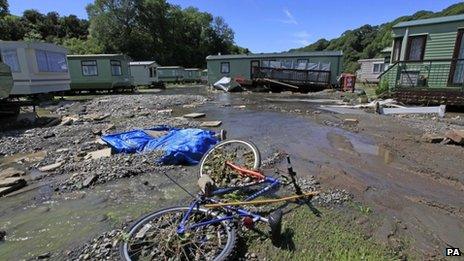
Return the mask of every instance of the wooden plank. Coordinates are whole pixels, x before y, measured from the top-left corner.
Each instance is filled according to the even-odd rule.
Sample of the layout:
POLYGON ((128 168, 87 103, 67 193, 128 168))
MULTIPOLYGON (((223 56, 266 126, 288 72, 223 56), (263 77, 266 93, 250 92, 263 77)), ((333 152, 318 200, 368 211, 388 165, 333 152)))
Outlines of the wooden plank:
POLYGON ((274 80, 267 78, 263 78, 263 80, 273 83, 288 87, 290 88, 299 89, 299 87, 289 84, 285 83, 275 80, 274 80))

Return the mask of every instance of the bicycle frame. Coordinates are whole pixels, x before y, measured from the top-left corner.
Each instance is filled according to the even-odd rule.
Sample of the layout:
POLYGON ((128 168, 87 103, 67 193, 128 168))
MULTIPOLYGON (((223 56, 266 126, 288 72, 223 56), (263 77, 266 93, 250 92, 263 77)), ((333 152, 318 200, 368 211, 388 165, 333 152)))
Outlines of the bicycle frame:
MULTIPOLYGON (((187 221, 191 214, 194 208, 198 208, 206 201, 213 203, 218 203, 219 201, 209 198, 201 197, 203 198, 198 198, 190 204, 189 209, 182 219, 177 229, 177 234, 183 234, 186 230, 200 227, 224 221, 230 221, 237 218, 237 214, 239 218, 247 217, 251 217, 254 222, 261 221, 268 222, 268 219, 261 216, 261 215, 253 213, 241 208, 229 206, 222 207, 226 210, 235 214, 236 215, 228 215, 187 226, 187 221)), ((272 189, 279 187, 282 183, 280 179, 267 176, 255 171, 245 169, 226 161, 227 165, 238 172, 246 176, 251 176, 260 180, 260 182, 240 187, 228 188, 220 188, 213 191, 213 195, 221 195, 229 193, 233 191, 242 190, 246 188, 262 184, 263 183, 268 183, 268 185, 258 191, 247 197, 244 201, 250 201, 268 192, 272 189)))

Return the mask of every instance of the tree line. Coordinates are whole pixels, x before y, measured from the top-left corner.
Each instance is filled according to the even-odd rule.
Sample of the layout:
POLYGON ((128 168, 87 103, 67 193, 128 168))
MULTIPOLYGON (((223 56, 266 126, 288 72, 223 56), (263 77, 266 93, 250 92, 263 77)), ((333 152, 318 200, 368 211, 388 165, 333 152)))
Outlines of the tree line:
POLYGON ((392 26, 400 22, 444 16, 464 14, 464 3, 459 3, 450 6, 439 12, 421 11, 409 16, 402 16, 390 22, 375 26, 369 25, 364 25, 356 29, 345 31, 340 37, 330 40, 324 39, 320 39, 314 43, 304 47, 290 50, 290 52, 301 51, 313 51, 336 50, 342 50, 344 54, 344 70, 348 72, 355 72, 359 67, 358 60, 361 59, 380 57, 382 48, 390 47, 392 43, 392 26))
POLYGON ((50 42, 61 45, 67 48, 70 54, 117 53, 123 53, 128 55, 134 60, 154 60, 163 65, 179 65, 189 67, 205 67, 207 55, 220 53, 225 54, 248 53, 248 49, 237 46, 234 42, 234 32, 227 24, 222 17, 216 17, 209 13, 200 11, 196 8, 190 7, 184 9, 179 6, 171 4, 164 0, 96 0, 86 7, 89 19, 81 19, 74 15, 60 16, 57 12, 41 13, 36 10, 25 10, 21 16, 12 15, 9 11, 9 6, 7 0, 0 0, 0 40, 18 40, 50 42))

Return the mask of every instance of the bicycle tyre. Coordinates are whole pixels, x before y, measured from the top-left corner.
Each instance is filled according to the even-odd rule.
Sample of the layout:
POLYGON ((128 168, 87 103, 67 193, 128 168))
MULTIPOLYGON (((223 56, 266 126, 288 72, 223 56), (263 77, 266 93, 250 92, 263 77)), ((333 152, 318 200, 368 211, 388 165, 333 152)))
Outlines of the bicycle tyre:
POLYGON ((254 158, 253 169, 259 169, 261 165, 261 157, 260 152, 255 144, 249 141, 247 141, 234 139, 232 140, 226 140, 221 142, 217 144, 209 150, 207 152, 202 158, 200 162, 200 166, 199 177, 203 176, 205 173, 204 166, 206 161, 215 149, 219 148, 232 143, 238 143, 247 146, 253 153, 254 158))
MULTIPOLYGON (((128 238, 130 239, 137 234, 140 229, 144 227, 144 225, 153 220, 167 213, 172 212, 185 212, 189 210, 189 207, 185 206, 180 206, 178 207, 172 207, 153 212, 144 216, 134 223, 129 229, 128 238)), ((237 239, 236 230, 234 227, 230 226, 227 221, 222 221, 221 224, 227 232, 227 241, 225 246, 222 250, 213 260, 218 261, 228 260, 233 256, 237 239)), ((128 250, 128 240, 119 245, 119 247, 121 259, 127 261, 133 261, 130 256, 128 250)), ((211 215, 215 217, 219 216, 208 210, 201 208, 196 208, 192 211, 198 211, 204 213, 202 214, 211 215)))

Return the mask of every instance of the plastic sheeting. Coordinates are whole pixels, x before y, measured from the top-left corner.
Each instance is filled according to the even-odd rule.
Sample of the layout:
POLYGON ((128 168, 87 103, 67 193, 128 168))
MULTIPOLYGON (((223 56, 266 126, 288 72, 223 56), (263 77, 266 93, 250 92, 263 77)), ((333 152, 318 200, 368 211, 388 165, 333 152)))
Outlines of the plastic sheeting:
POLYGON ((194 128, 184 129, 172 128, 168 126, 158 126, 148 130, 161 131, 167 131, 166 135, 155 138, 146 133, 144 130, 136 130, 120 133, 102 136, 102 140, 106 142, 117 153, 142 153, 155 150, 159 150, 164 151, 164 155, 159 161, 159 163, 169 165, 193 165, 198 164, 204 154, 213 146, 218 142, 214 132, 200 129, 192 129, 194 128))
POLYGON ((229 77, 223 77, 215 83, 213 85, 215 89, 222 90, 227 92, 240 91, 242 90, 240 86, 236 81, 229 77))

